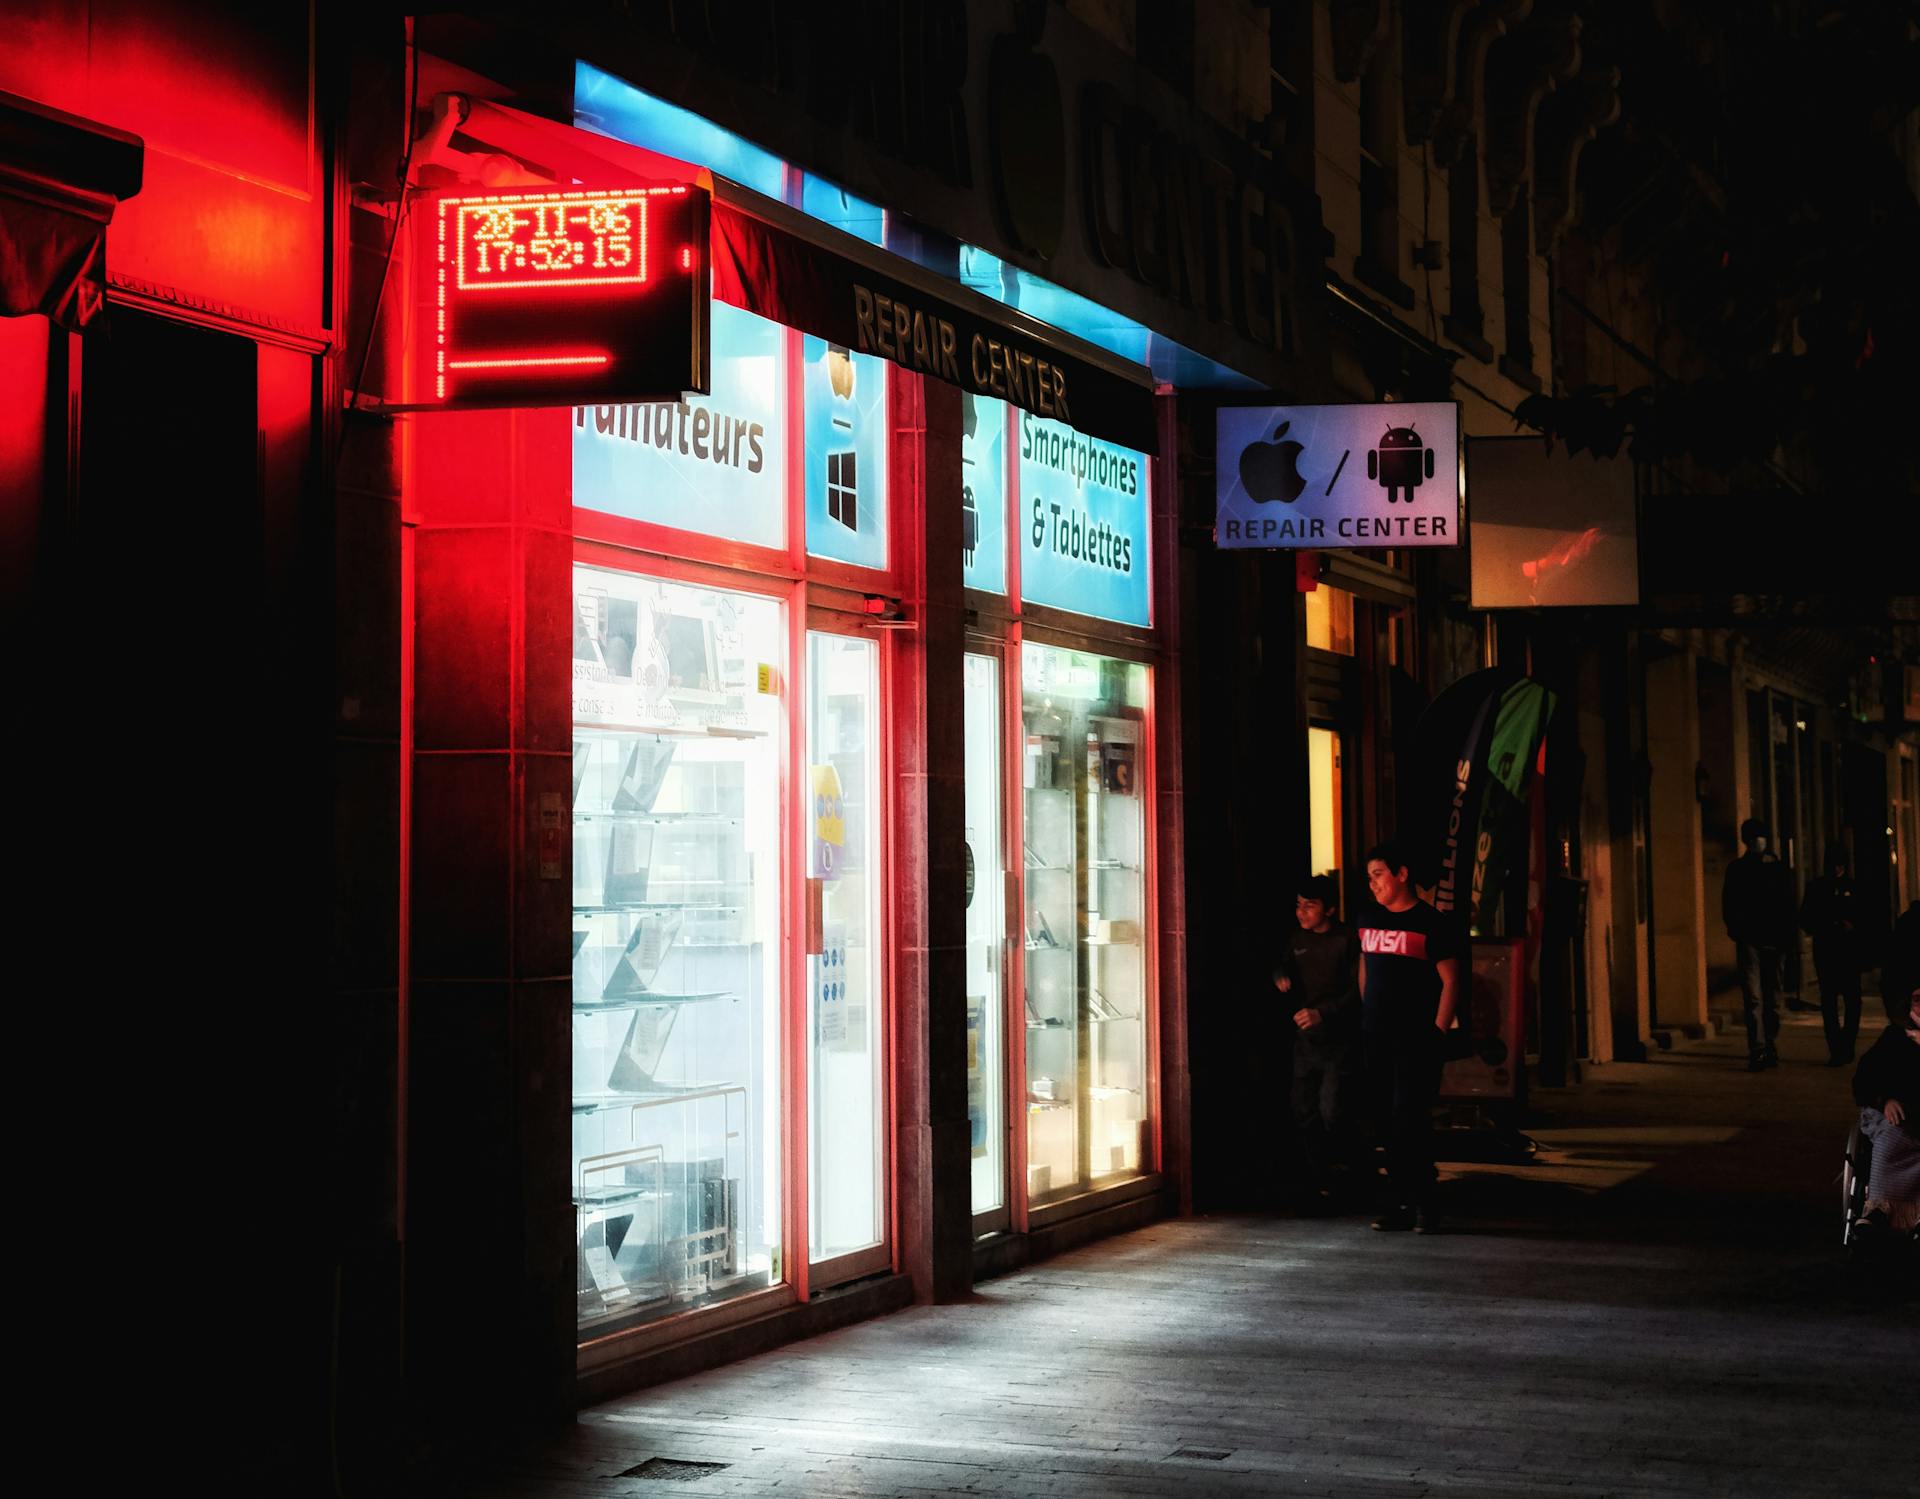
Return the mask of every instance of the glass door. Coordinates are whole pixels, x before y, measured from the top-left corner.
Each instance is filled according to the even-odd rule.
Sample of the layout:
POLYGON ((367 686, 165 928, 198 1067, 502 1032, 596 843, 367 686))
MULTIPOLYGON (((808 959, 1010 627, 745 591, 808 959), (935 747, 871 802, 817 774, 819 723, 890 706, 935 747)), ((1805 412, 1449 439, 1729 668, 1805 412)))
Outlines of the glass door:
POLYGON ((967 1087, 971 1161, 971 1203, 976 1235, 1007 1227, 1006 1162, 1006 884, 1002 848, 1002 675, 998 656, 968 653, 964 661, 966 862, 967 1087))
POLYGON ((1027 641, 1022 646, 1024 941, 1029 1206, 1036 1206, 1150 1170, 1147 1100, 1148 904, 1144 743, 1148 669, 1140 664, 1027 641))
POLYGON ((810 1253, 815 1287, 873 1268, 885 1258, 884 1031, 886 953, 880 834, 885 812, 877 642, 869 637, 812 630, 806 644, 806 803, 808 860, 808 1068, 810 1253))

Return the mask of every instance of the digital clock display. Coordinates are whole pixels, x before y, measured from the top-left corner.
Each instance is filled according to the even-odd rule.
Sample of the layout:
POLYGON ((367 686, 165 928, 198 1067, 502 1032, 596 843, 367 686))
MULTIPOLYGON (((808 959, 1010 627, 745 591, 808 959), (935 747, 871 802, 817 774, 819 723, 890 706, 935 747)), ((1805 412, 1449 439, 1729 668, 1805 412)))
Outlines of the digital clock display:
POLYGON ((413 405, 440 409, 549 406, 662 399, 704 389, 707 378, 707 250, 710 197, 701 187, 673 184, 619 188, 443 195, 416 216, 421 317, 416 325, 429 341, 425 359, 416 357, 413 405))
POLYGON ((685 190, 655 189, 645 192, 594 195, 569 194, 518 202, 500 200, 452 205, 455 217, 450 231, 456 238, 456 286, 463 290, 497 290, 560 286, 643 284, 648 280, 649 214, 653 196, 685 190))

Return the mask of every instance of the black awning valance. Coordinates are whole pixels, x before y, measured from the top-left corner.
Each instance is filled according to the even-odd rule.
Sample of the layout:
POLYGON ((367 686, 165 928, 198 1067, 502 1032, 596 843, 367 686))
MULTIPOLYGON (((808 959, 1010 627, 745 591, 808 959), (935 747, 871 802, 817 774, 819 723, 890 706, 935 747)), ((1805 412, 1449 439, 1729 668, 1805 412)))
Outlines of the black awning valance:
POLYGON ((117 204, 141 190, 144 148, 141 139, 0 90, 0 316, 44 315, 72 331, 83 331, 104 304, 106 264, 105 233, 117 204))

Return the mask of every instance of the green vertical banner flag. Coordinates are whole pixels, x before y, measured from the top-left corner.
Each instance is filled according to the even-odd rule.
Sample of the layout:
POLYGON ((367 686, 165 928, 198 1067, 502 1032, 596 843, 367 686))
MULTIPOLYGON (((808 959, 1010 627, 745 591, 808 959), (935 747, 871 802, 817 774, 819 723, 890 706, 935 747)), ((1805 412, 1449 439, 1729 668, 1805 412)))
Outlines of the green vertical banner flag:
POLYGON ((1523 679, 1507 687, 1499 697, 1485 753, 1485 773, 1467 904, 1471 930, 1477 935, 1489 935, 1504 895, 1515 879, 1527 875, 1529 842, 1527 788, 1554 703, 1554 695, 1532 679, 1523 679))
POLYGON ((1463 917, 1476 935, 1502 935, 1501 896, 1528 867, 1527 792, 1555 698, 1543 686, 1509 668, 1492 668, 1471 674, 1445 689, 1423 713, 1415 732, 1407 826, 1402 830, 1417 881, 1438 910, 1463 917))

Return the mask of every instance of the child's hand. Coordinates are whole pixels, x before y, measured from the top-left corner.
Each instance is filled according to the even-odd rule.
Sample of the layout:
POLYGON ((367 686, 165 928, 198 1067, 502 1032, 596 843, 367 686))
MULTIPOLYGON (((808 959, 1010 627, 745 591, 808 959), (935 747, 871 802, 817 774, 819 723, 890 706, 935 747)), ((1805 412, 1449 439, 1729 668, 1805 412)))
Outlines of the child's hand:
POLYGON ((1282 975, 1275 978, 1275 986, 1282 993, 1289 992, 1291 988, 1291 981, 1289 977, 1282 975))
POLYGON ((1310 1030, 1316 1028, 1320 1022, 1320 1017, 1317 1011, 1311 1008, 1304 1007, 1294 1013, 1293 1020, 1297 1027, 1303 1030, 1310 1030))
POLYGON ((1884 1105, 1883 1114, 1889 1124, 1898 1125, 1903 1123, 1906 1117, 1906 1112, 1900 1100, 1889 1098, 1884 1105))

